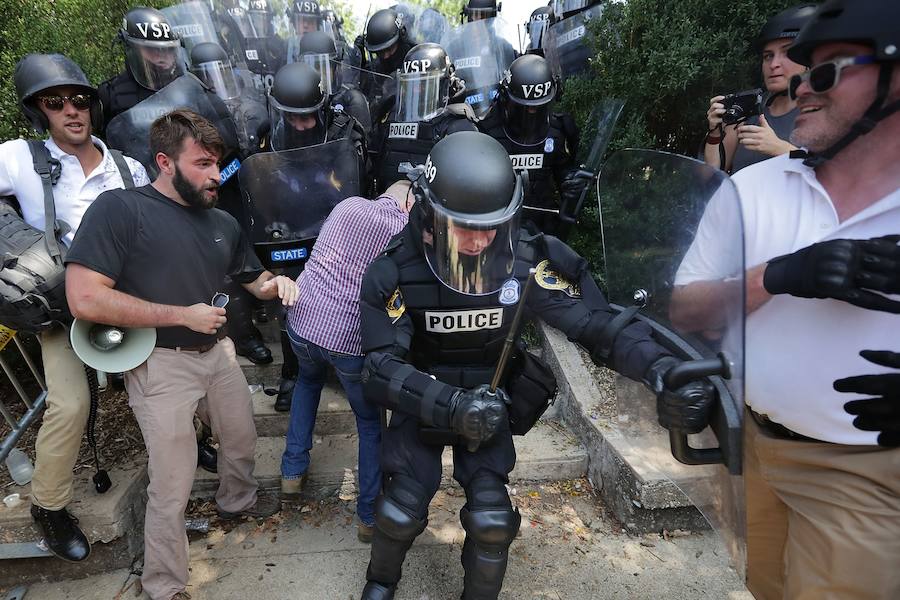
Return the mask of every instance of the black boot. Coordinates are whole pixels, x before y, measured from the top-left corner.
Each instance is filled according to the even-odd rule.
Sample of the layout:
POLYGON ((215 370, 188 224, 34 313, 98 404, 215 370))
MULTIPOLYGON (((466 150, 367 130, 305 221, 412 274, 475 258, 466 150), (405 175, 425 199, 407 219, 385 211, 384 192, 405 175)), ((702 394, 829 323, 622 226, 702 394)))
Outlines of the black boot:
POLYGON ((275 401, 274 408, 277 412, 289 412, 291 408, 292 397, 295 385, 295 379, 282 379, 280 382, 277 396, 275 401))
POLYGON ((209 473, 217 473, 217 449, 210 444, 209 438, 198 440, 198 465, 209 473))
POLYGON ((273 363, 273 357, 271 352, 260 337, 252 336, 240 340, 233 339, 236 354, 245 357, 253 363, 259 365, 273 363))
POLYGON ((32 516, 44 535, 45 542, 50 552, 58 558, 71 562, 78 562, 86 560, 90 555, 91 547, 84 533, 78 526, 78 520, 67 512, 65 508, 54 511, 48 510, 32 504, 31 509, 32 516))
POLYGON ((392 600, 397 586, 384 586, 376 582, 368 581, 362 593, 361 600, 392 600))

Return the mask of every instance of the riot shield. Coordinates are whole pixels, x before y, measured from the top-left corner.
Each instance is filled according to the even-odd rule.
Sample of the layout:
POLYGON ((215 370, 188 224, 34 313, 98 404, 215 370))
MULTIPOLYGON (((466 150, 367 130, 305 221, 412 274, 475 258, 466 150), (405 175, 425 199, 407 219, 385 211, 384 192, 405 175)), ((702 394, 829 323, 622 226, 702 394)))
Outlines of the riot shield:
POLYGON ((219 102, 218 97, 206 89, 198 79, 191 74, 185 74, 138 104, 113 118, 107 127, 107 142, 110 147, 121 151, 141 162, 152 179, 157 175, 156 165, 150 150, 150 127, 157 118, 178 108, 188 108, 200 114, 212 122, 222 137, 226 148, 234 149, 238 147, 234 126, 230 116, 217 111, 213 104, 212 98, 219 102))
POLYGON ((322 225, 336 204, 347 197, 361 195, 358 153, 350 140, 344 139, 288 151, 259 153, 246 159, 239 172, 239 181, 250 215, 250 238, 261 261, 268 268, 282 268, 304 264, 322 225))
POLYGON ((691 158, 643 149, 617 152, 604 164, 598 186, 605 267, 605 285, 610 302, 616 310, 637 312, 637 318, 651 326, 655 339, 684 362, 664 376, 672 389, 698 377, 708 376, 718 396, 708 429, 692 437, 675 430, 668 433, 658 425, 655 394, 642 385, 616 375, 616 425, 622 432, 634 455, 648 470, 677 485, 721 536, 738 570, 743 573, 745 561, 745 519, 742 469, 741 432, 744 402, 744 248, 739 196, 731 180, 723 173, 691 158))
POLYGON ((177 4, 161 9, 173 30, 178 33, 184 43, 187 56, 195 45, 206 42, 219 43, 215 27, 207 5, 196 0, 177 4))
POLYGON ((603 10, 603 6, 598 4, 550 26, 547 32, 544 45, 546 56, 555 74, 563 79, 576 75, 586 70, 593 51, 586 36, 589 32, 590 23, 598 18, 603 10))
POLYGON ((499 89, 499 84, 503 74, 515 58, 515 51, 510 43, 503 36, 502 32, 507 25, 499 18, 491 18, 463 24, 445 34, 440 45, 446 50, 456 69, 457 76, 466 81, 466 103, 471 105, 477 117, 483 117, 487 112, 499 89))

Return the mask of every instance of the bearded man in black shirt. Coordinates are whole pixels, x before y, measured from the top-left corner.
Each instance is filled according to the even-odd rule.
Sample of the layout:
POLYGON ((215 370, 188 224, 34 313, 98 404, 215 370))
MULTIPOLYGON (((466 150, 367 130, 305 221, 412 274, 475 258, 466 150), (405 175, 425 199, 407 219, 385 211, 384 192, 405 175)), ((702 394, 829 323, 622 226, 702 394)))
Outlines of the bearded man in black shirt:
POLYGON ((224 308, 209 304, 228 275, 261 300, 281 298, 285 305, 292 305, 298 296, 295 282, 264 270, 248 244, 236 219, 216 207, 223 142, 211 123, 193 111, 176 110, 158 119, 151 128, 151 147, 160 175, 150 186, 101 194, 88 210, 68 253, 66 289, 74 317, 124 327, 157 327, 157 345, 147 361, 124 376, 130 404, 139 423, 148 452, 150 477, 145 525, 145 557, 142 586, 153 600, 182 598, 188 581, 188 545, 183 520, 196 469, 197 446, 191 418, 201 402, 220 442, 218 468, 220 483, 216 498, 219 515, 225 519, 246 515, 263 518, 279 511, 277 498, 258 495, 253 471, 256 436, 249 391, 230 339, 219 334, 226 320, 224 308))

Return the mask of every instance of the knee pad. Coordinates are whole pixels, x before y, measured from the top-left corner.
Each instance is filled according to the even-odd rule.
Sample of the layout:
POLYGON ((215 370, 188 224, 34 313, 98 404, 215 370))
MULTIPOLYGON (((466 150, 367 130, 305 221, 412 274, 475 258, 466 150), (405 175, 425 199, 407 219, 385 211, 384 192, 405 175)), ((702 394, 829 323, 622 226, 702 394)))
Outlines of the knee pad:
POLYGON ((417 482, 410 478, 400 475, 393 476, 384 493, 377 498, 375 508, 376 516, 375 521, 376 527, 389 537, 398 540, 412 540, 422 532, 427 525, 427 507, 429 499, 426 495, 424 488, 417 482))
POLYGON ((460 521, 467 534, 476 545, 486 550, 497 552, 504 552, 516 537, 521 521, 521 517, 518 511, 513 509, 504 485, 498 477, 487 476, 474 479, 466 489, 467 503, 460 513, 460 521))

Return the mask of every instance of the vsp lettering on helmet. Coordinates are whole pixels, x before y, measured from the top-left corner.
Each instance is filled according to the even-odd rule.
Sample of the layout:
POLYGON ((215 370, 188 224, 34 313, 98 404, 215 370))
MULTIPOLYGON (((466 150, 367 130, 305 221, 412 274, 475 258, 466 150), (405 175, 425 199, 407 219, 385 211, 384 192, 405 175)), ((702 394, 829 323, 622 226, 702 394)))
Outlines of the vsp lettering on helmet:
POLYGON ((404 61, 404 72, 407 73, 424 72, 430 69, 432 65, 432 61, 429 59, 424 59, 420 60, 404 61))
POLYGON ((136 26, 144 39, 153 39, 168 40, 172 39, 172 31, 170 27, 167 23, 161 23, 157 22, 149 23, 143 22, 145 23, 136 23, 136 26))
POLYGON ((523 94, 523 98, 530 100, 540 99, 550 95, 553 90, 553 83, 552 80, 539 84, 524 84, 521 86, 523 94))

